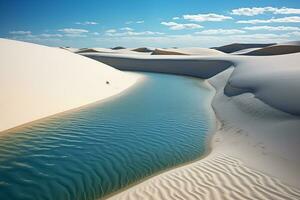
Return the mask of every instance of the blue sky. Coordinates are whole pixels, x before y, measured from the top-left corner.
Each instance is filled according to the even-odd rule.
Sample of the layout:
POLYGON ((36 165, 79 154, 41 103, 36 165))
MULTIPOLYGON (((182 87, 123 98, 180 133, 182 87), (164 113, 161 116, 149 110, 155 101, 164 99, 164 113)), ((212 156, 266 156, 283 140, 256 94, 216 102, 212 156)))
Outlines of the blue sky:
POLYGON ((1 25, 0 37, 32 42, 52 46, 95 47, 105 47, 122 46, 131 47, 146 46, 159 47, 188 46, 211 47, 236 42, 278 42, 292 40, 300 40, 300 2, 296 0, 224 0, 220 1, 184 0, 91 0, 87 1, 71 0, 0 0, 1 25))

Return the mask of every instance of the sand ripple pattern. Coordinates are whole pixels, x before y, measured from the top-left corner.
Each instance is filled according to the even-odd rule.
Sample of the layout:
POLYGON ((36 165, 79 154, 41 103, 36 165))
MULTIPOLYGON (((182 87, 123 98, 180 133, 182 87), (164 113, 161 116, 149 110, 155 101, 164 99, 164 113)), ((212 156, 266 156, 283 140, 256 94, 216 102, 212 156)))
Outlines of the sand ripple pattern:
POLYGON ((231 200, 235 199, 242 200, 300 200, 300 190, 286 185, 278 180, 260 172, 251 169, 245 166, 241 161, 224 154, 214 154, 216 155, 211 155, 204 159, 187 166, 166 172, 159 176, 154 177, 130 189, 110 198, 110 200, 137 200, 141 199, 146 200, 170 199, 187 200, 231 200))
POLYGON ((22 128, 10 131, 0 138, 0 200, 17 199, 27 200, 38 199, 72 200, 81 199, 97 199, 157 172, 197 158, 202 155, 205 149, 206 134, 209 129, 210 114, 205 103, 211 91, 207 89, 199 79, 176 76, 153 74, 148 74, 148 79, 144 84, 119 97, 101 104, 96 104, 79 110, 61 114, 45 119, 22 128))

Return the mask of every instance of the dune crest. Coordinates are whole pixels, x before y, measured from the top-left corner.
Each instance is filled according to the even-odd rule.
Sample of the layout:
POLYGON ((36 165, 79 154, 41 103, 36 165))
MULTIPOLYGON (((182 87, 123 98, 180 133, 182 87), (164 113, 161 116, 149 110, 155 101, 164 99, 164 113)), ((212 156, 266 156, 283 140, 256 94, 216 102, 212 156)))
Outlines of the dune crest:
POLYGON ((0 39, 0 52, 1 56, 0 65, 0 90, 2 94, 0 100, 0 131, 15 127, 41 118, 98 101, 119 93, 134 84, 138 80, 138 75, 125 73, 104 64, 70 52, 59 48, 53 48, 29 43, 10 40, 0 39))
POLYGON ((294 45, 272 45, 274 46, 270 46, 254 50, 243 54, 244 55, 267 56, 276 55, 280 55, 287 54, 296 53, 300 52, 300 46, 294 45))
POLYGON ((210 56, 214 55, 215 56, 220 55, 224 55, 224 53, 220 51, 213 49, 201 48, 195 47, 192 47, 188 48, 171 48, 163 49, 157 48, 150 54, 153 55, 191 55, 206 56, 210 56))

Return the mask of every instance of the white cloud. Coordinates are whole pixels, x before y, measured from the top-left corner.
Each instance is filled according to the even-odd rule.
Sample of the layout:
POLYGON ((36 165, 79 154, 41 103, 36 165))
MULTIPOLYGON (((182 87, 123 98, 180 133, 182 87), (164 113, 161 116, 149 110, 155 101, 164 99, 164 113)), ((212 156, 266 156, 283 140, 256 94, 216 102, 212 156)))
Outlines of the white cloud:
POLYGON ((83 25, 96 25, 99 23, 92 21, 86 21, 84 22, 77 22, 74 24, 83 25))
POLYGON ((299 23, 300 21, 300 17, 298 16, 292 16, 290 17, 277 18, 265 19, 260 19, 246 20, 242 20, 235 22, 237 23, 246 24, 250 24, 267 23, 299 23))
POLYGON ((63 37, 63 35, 61 34, 53 34, 43 33, 45 34, 40 34, 41 37, 47 37, 45 38, 56 37, 63 37))
POLYGON ((204 30, 200 32, 196 32, 195 34, 208 35, 215 35, 219 34, 224 35, 241 34, 246 32, 246 31, 235 29, 207 29, 209 30, 204 30))
POLYGON ((180 19, 180 17, 174 17, 171 19, 176 20, 180 19))
POLYGON ((142 20, 138 20, 140 21, 128 21, 124 23, 126 24, 130 24, 135 23, 140 24, 145 22, 142 20))
POLYGON ((209 14, 204 14, 188 15, 183 15, 183 18, 187 20, 199 22, 212 21, 223 21, 228 19, 232 19, 232 17, 228 16, 221 15, 212 13, 207 13, 209 14))
POLYGON ((155 35, 162 35, 165 33, 158 32, 148 31, 136 32, 132 31, 120 32, 107 32, 106 30, 106 34, 104 35, 113 37, 116 36, 122 37, 127 36, 140 36, 155 35))
POLYGON ((59 29, 58 31, 68 34, 80 34, 90 32, 88 30, 82 29, 67 28, 63 29, 59 29))
POLYGON ((252 26, 250 27, 245 27, 242 29, 249 30, 260 30, 275 31, 296 31, 300 30, 300 28, 299 27, 287 26, 252 26))
POLYGON ((120 30, 127 31, 131 31, 135 30, 129 27, 122 27, 124 28, 120 28, 120 30))
POLYGON ((284 7, 280 8, 272 7, 254 7, 250 8, 243 8, 233 9, 231 12, 232 15, 252 16, 253 16, 266 13, 279 14, 300 14, 300 9, 292 8, 288 8, 284 7))
POLYGON ((64 33, 64 36, 71 37, 85 37, 87 36, 82 34, 87 33, 90 31, 83 29, 78 29, 70 28, 66 28, 65 29, 61 29, 57 30, 64 33))
POLYGON ((300 31, 296 31, 288 33, 288 35, 293 36, 295 36, 299 37, 300 35, 300 31))
POLYGON ((110 29, 105 31, 107 32, 105 33, 113 33, 118 32, 114 29, 110 29))
POLYGON ((17 35, 30 35, 31 33, 31 31, 11 31, 8 33, 12 34, 17 35))
POLYGON ((178 30, 189 29, 193 29, 204 28, 201 25, 197 24, 190 23, 184 24, 182 24, 174 22, 161 22, 161 24, 167 26, 172 30, 178 30))

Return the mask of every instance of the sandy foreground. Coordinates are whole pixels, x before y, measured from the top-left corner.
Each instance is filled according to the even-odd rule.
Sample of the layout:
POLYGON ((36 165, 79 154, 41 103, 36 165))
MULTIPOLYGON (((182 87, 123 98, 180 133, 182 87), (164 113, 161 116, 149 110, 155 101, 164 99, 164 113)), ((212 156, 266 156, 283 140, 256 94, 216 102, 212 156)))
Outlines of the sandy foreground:
POLYGON ((299 90, 300 80, 299 53, 275 56, 246 56, 226 55, 190 56, 176 55, 171 56, 137 55, 119 55, 88 53, 84 55, 108 64, 122 70, 148 71, 189 75, 204 78, 217 90, 212 104, 218 120, 218 128, 211 141, 211 153, 203 159, 187 165, 163 173, 148 179, 126 190, 109 197, 109 199, 300 199, 300 160, 299 156, 300 150, 299 146, 300 140, 300 95, 299 90))
POLYGON ((135 74, 122 72, 109 66, 62 49, 43 46, 29 43, 3 39, 0 39, 0 89, 1 93, 0 104, 0 131, 2 131, 39 119, 61 112, 75 108, 113 96, 123 91, 131 86, 141 77, 135 74))

